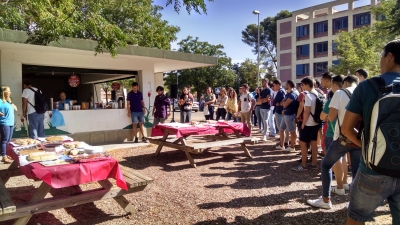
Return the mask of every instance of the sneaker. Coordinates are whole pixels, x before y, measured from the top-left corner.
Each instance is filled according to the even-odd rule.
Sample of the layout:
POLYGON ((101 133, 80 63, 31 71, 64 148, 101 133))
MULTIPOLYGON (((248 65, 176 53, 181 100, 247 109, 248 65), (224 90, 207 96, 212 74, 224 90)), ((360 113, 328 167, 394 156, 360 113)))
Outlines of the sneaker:
POLYGON ((285 147, 278 145, 276 146, 276 150, 285 150, 285 147))
POLYGON ((148 140, 144 137, 142 137, 142 142, 147 143, 148 143, 148 140))
POLYGON ((299 171, 297 172, 306 171, 308 170, 307 167, 303 167, 301 164, 297 166, 292 168, 293 171, 299 171))
POLYGON ((322 147, 320 146, 318 146, 318 153, 322 153, 323 151, 322 147))
POLYGON ((267 136, 263 136, 263 141, 266 142, 267 140, 267 136))
POLYGON ((350 189, 350 188, 349 184, 343 184, 343 188, 345 191, 349 191, 350 189))
POLYGON ((345 189, 338 189, 336 185, 334 188, 333 186, 331 192, 336 194, 339 195, 345 195, 345 189))
POLYGON ((287 147, 285 150, 285 151, 290 152, 296 151, 295 150, 294 146, 293 148, 291 147, 287 147))
POLYGON ((135 137, 134 139, 134 143, 138 143, 138 137, 135 137))
MULTIPOLYGON (((308 158, 307 161, 307 163, 311 163, 312 162, 311 158, 308 158)), ((301 157, 298 161, 297 159, 297 162, 302 163, 302 159, 301 157)))
POLYGON ((269 135, 268 137, 271 139, 275 139, 277 137, 274 135, 269 135))
POLYGON ((313 200, 307 200, 307 203, 314 207, 322 208, 326 209, 330 209, 332 208, 332 204, 330 200, 328 203, 324 202, 323 197, 322 199, 322 195, 320 198, 313 200))
POLYGON ((308 166, 309 169, 314 170, 318 170, 318 165, 314 165, 310 164, 308 166))

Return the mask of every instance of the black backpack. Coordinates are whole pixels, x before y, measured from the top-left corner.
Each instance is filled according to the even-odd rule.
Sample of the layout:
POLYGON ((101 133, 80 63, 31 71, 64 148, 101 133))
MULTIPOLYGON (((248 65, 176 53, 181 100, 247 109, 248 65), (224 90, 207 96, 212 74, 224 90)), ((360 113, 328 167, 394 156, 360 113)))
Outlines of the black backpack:
POLYGON ((325 96, 321 94, 318 94, 318 96, 311 92, 309 93, 312 94, 315 96, 316 96, 316 102, 314 114, 312 112, 311 114, 313 118, 313 120, 317 123, 322 123, 322 120, 320 118, 320 114, 322 113, 324 104, 325 104, 326 100, 325 96))
POLYGON ((46 100, 44 96, 40 90, 38 89, 37 91, 32 88, 30 88, 34 93, 35 94, 34 99, 35 97, 35 105, 33 105, 28 101, 29 104, 33 107, 34 107, 37 114, 44 114, 49 108, 46 100))

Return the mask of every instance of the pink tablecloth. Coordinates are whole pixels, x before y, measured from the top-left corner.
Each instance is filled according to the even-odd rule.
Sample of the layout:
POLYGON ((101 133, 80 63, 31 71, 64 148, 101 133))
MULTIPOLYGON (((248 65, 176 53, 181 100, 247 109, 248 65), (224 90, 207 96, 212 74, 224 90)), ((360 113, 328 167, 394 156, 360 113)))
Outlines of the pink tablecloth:
MULTIPOLYGON (((128 188, 118 163, 115 159, 108 159, 108 160, 93 162, 68 164, 56 166, 50 166, 46 167, 38 163, 33 163, 20 167, 21 171, 28 179, 41 180, 54 188, 62 188, 86 183, 99 181, 111 178, 116 179, 117 186, 125 190, 128 190, 128 188)), ((8 144, 7 147, 7 155, 11 156, 13 159, 18 161, 18 155, 12 150, 12 145, 8 144)))
POLYGON ((182 136, 201 135, 215 134, 219 133, 219 128, 223 128, 224 133, 232 133, 236 131, 246 136, 250 136, 250 131, 246 124, 242 123, 224 123, 218 122, 212 126, 207 125, 203 125, 199 126, 192 125, 185 127, 175 127, 167 125, 160 124, 155 126, 152 130, 152 136, 164 136, 163 130, 168 130, 171 134, 175 134, 177 138, 184 137, 182 136))

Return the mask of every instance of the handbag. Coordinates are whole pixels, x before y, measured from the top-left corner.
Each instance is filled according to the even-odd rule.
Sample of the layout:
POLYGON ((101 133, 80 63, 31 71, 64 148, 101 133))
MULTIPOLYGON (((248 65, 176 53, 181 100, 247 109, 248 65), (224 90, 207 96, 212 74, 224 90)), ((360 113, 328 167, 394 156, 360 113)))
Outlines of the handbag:
POLYGON ((204 115, 206 116, 210 115, 210 113, 208 107, 205 107, 203 111, 204 115))

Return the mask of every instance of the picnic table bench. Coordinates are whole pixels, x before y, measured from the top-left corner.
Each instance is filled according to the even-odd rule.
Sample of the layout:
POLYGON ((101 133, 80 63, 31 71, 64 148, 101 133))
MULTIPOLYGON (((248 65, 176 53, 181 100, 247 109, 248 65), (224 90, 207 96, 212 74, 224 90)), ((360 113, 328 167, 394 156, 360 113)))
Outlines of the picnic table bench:
MULTIPOLYGON (((124 184, 128 188, 121 188, 117 181, 117 187, 108 179, 100 179, 95 181, 102 187, 84 191, 80 188, 80 184, 63 187, 70 190, 70 195, 56 196, 45 198, 53 187, 42 180, 40 186, 36 190, 29 202, 18 204, 15 205, 5 185, 11 176, 12 177, 22 175, 18 162, 15 159, 11 165, 6 169, 0 171, 0 200, 1 206, 0 221, 2 221, 19 218, 13 223, 16 225, 22 225, 27 224, 32 215, 49 211, 88 203, 100 200, 113 198, 127 213, 134 213, 135 209, 131 204, 124 196, 124 195, 144 190, 149 184, 153 182, 153 179, 142 174, 130 168, 122 166, 118 167, 123 175, 124 184)), ((66 165, 60 165, 61 167, 66 165)))
MULTIPOLYGON (((180 132, 183 134, 175 140, 171 141, 167 140, 170 134, 177 134, 180 128, 172 128, 167 126, 161 125, 155 126, 159 129, 162 130, 163 134, 162 138, 158 137, 149 137, 148 139, 150 143, 158 145, 158 147, 155 153, 155 156, 158 157, 161 151, 164 146, 180 150, 185 152, 190 164, 194 168, 196 168, 196 165, 191 154, 199 154, 208 149, 215 147, 229 146, 237 144, 240 144, 242 149, 247 157, 252 157, 246 146, 248 144, 253 144, 257 143, 260 139, 256 137, 243 137, 239 129, 234 129, 233 127, 229 127, 225 124, 220 124, 218 125, 212 126, 207 130, 202 129, 196 131, 196 128, 190 127, 190 132, 180 132), (195 137, 199 136, 205 138, 210 140, 206 142, 186 144, 188 143, 186 141, 189 136, 195 137), (233 129, 231 133, 235 134, 233 138, 229 137, 228 133, 224 130, 228 128, 233 129), (200 134, 205 133, 205 136, 200 134)), ((246 126, 244 123, 242 126, 246 126)))

